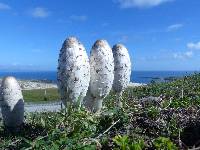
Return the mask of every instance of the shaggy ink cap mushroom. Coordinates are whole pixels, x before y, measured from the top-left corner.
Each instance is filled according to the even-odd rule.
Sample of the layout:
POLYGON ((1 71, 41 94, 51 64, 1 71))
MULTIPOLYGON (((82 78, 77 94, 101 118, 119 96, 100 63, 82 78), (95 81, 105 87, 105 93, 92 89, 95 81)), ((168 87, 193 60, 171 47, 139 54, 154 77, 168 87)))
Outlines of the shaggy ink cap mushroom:
POLYGON ((20 86, 15 78, 10 76, 6 76, 2 81, 2 83, 0 89, 0 94, 1 108, 4 125, 8 127, 17 127, 21 125, 23 123, 24 119, 24 102, 22 92, 20 86))

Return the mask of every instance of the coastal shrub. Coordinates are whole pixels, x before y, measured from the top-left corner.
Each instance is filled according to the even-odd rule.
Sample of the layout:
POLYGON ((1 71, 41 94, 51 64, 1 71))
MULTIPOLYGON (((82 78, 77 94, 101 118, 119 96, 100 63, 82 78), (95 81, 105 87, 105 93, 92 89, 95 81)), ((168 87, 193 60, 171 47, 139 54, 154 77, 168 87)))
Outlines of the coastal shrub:
POLYGON ((177 146, 172 142, 171 141, 169 138, 162 137, 158 137, 158 138, 154 140, 153 144, 157 150, 178 150, 177 146))
POLYGON ((191 76, 168 83, 160 83, 152 84, 142 87, 130 87, 124 91, 122 100, 124 105, 124 108, 115 107, 116 96, 114 92, 111 92, 106 98, 104 102, 105 107, 102 110, 102 115, 94 114, 82 107, 74 107, 70 106, 66 109, 56 112, 29 113, 25 115, 25 120, 23 125, 18 133, 12 133, 6 131, 0 119, 0 149, 82 149, 120 149, 124 148, 129 149, 189 149, 199 147, 200 113, 199 97, 200 95, 199 90, 200 74, 196 74, 191 76), (149 97, 154 97, 159 94, 161 99, 161 103, 150 103, 147 105, 143 105, 142 99, 149 97), (184 98, 176 94, 181 92, 180 88, 184 88, 184 98), (183 100, 181 103, 176 103, 177 107, 174 108, 173 101, 183 100), (181 105, 186 101, 187 105, 181 105), (166 104, 161 104, 166 101, 166 104))
POLYGON ((122 135, 124 136, 118 135, 114 137, 113 140, 115 143, 116 144, 118 145, 120 150, 143 150, 145 148, 145 144, 143 140, 131 141, 127 135, 122 135))

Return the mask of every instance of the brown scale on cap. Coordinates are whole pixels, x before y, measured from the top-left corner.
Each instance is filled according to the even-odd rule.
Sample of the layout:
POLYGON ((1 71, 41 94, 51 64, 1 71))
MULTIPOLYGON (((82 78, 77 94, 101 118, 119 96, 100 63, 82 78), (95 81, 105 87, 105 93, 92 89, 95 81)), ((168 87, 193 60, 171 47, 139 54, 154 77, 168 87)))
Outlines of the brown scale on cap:
POLYGON ((98 40, 94 43, 94 47, 100 47, 98 46, 103 47, 105 47, 103 46, 108 45, 107 41, 103 40, 98 40))
POLYGON ((122 48, 125 48, 125 46, 121 44, 117 44, 113 46, 114 51, 115 50, 118 50, 122 48))
POLYGON ((70 37, 66 39, 64 43, 67 45, 71 45, 78 44, 78 41, 76 37, 70 37))

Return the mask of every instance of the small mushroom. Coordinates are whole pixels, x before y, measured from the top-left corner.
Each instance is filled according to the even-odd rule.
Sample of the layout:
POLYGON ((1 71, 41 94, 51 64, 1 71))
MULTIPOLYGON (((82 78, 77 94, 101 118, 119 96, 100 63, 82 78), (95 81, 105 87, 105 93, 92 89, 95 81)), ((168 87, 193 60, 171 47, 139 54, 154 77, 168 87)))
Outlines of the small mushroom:
POLYGON ((7 127, 14 128, 18 127, 23 124, 24 120, 24 102, 22 92, 20 86, 17 81, 14 77, 8 76, 3 79, 2 82, 0 89, 0 104, 2 113, 3 121, 4 125, 7 127))
POLYGON ((97 40, 93 46, 91 51, 90 62, 90 74, 91 72, 90 83, 89 88, 86 96, 84 100, 84 104, 86 108, 87 108, 91 111, 95 112, 99 112, 101 110, 102 106, 103 99, 108 95, 112 87, 113 82, 114 78, 114 61, 113 57, 112 50, 106 40, 97 40))
POLYGON ((122 103, 121 100, 122 94, 124 90, 128 85, 130 81, 131 71, 131 63, 128 51, 124 45, 120 44, 117 44, 113 46, 112 50, 114 58, 114 75, 113 90, 117 95, 117 105, 120 107, 122 107, 122 103))
POLYGON ((77 102, 80 102, 81 105, 82 100, 85 96, 88 89, 90 78, 90 71, 89 60, 85 49, 83 45, 74 37, 68 37, 64 42, 60 51, 58 63, 58 69, 57 76, 58 86, 62 101, 65 106, 66 106, 68 101, 70 104, 77 105, 77 102))

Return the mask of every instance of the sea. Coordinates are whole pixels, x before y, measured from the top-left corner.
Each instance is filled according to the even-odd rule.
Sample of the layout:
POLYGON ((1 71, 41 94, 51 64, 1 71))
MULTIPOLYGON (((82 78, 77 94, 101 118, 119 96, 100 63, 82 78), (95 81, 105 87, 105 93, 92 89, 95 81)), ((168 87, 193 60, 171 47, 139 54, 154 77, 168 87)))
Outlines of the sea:
MULTIPOLYGON (((196 73, 200 73, 196 71, 132 71, 131 78, 131 82, 138 83, 143 83, 147 84, 151 82, 167 82, 171 80, 172 79, 182 77, 196 73)), ((32 80, 42 80, 52 82, 56 82, 57 75, 56 71, 43 71, 25 72, 19 71, 21 72, 13 71, 15 72, 7 71, 3 71, 5 72, 0 72, 0 78, 2 78, 5 76, 13 76, 17 78, 17 79, 32 80)))

